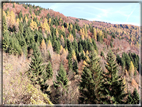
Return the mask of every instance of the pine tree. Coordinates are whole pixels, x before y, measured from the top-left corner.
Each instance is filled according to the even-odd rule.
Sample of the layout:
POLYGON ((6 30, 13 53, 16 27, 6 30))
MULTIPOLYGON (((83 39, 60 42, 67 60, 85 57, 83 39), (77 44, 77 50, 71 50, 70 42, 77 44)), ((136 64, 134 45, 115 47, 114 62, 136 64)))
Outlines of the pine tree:
POLYGON ((101 77, 101 75, 100 75, 102 71, 101 69, 99 60, 95 53, 92 52, 90 58, 91 59, 90 62, 87 62, 87 65, 84 67, 82 77, 81 75, 82 79, 81 78, 82 82, 80 84, 80 89, 81 97, 79 99, 79 103, 84 104, 84 103, 89 104, 97 104, 98 102, 99 97, 98 92, 99 86, 100 88, 99 84, 101 77))
POLYGON ((102 73, 103 79, 100 85, 99 94, 101 95, 100 102, 100 103, 107 104, 120 104, 124 103, 123 100, 123 98, 127 95, 124 91, 125 85, 123 84, 123 80, 120 75, 119 77, 117 73, 118 72, 118 68, 116 62, 115 63, 114 53, 113 55, 112 51, 109 51, 107 55, 107 61, 106 68, 108 71, 106 74, 105 71, 103 75, 102 73))
POLYGON ((60 68, 58 72, 58 76, 56 77, 57 79, 56 85, 57 84, 61 83, 63 86, 64 87, 66 87, 68 83, 68 81, 67 77, 66 72, 62 64, 61 63, 60 68))
POLYGON ((54 52, 55 50, 59 55, 60 49, 59 48, 58 41, 56 40, 53 47, 54 48, 54 52))
POLYGON ((71 53, 69 53, 68 58, 68 63, 69 69, 72 69, 72 57, 71 53))
POLYGON ((38 49, 36 47, 34 50, 33 58, 32 56, 32 61, 30 65, 30 68, 28 72, 28 76, 33 84, 36 85, 34 84, 39 84, 43 81, 42 76, 44 69, 44 65, 40 65, 42 64, 42 60, 41 55, 38 49))
POLYGON ((53 74, 52 66, 50 60, 46 68, 46 74, 47 72, 46 76, 48 79, 52 78, 53 74))
POLYGON ((140 101, 139 94, 137 92, 136 87, 131 95, 130 91, 129 93, 126 104, 139 104, 139 99, 140 101))
POLYGON ((82 46, 80 42, 78 48, 79 52, 82 52, 83 51, 83 47, 82 46))
POLYGON ((78 67, 77 60, 75 60, 73 64, 73 70, 77 75, 78 73, 78 67))

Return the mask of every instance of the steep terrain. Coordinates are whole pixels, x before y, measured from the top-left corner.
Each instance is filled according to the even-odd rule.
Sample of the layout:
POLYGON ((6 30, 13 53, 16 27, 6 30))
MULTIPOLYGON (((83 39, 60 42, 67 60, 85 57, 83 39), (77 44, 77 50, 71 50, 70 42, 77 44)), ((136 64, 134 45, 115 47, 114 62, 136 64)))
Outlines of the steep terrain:
MULTIPOLYGON (((34 6, 30 5, 14 3, 3 3, 3 70, 3 78, 5 78, 3 82, 4 96, 3 95, 4 104, 47 104, 51 104, 51 102, 55 104, 78 104, 81 102, 77 100, 82 96, 82 92, 80 91, 82 87, 80 85, 83 80, 83 75, 85 75, 89 77, 90 74, 85 73, 86 67, 89 66, 92 72, 99 69, 92 70, 91 66, 89 62, 93 61, 92 54, 94 52, 99 61, 94 63, 101 65, 101 73, 103 76, 103 72, 109 72, 106 66, 109 65, 108 59, 110 50, 112 50, 114 61, 118 67, 118 75, 122 77, 123 82, 125 85, 125 92, 133 93, 135 88, 139 94, 141 88, 139 78, 139 61, 140 57, 139 52, 139 38, 140 38, 138 26, 122 24, 114 24, 103 22, 93 21, 89 21, 84 19, 80 19, 72 17, 68 17, 58 12, 56 12, 50 9, 44 9, 38 6, 34 6), (38 94, 40 98, 38 100, 38 94)), ((96 77, 98 73, 94 73, 92 78, 96 77)), ((88 90, 85 87, 84 90, 88 90)), ((92 103, 90 98, 90 103, 92 103)), ((127 100, 125 97, 125 101, 127 100)), ((82 103, 86 103, 85 101, 82 103)))

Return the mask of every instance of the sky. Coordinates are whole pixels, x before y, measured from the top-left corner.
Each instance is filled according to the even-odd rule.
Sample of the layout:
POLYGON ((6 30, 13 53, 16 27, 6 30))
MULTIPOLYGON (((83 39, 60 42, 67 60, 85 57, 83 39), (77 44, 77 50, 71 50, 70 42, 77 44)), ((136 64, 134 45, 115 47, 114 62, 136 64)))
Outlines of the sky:
POLYGON ((52 10, 57 11, 65 15, 65 16, 69 16, 79 18, 83 18, 92 21, 101 21, 116 24, 125 24, 140 25, 140 3, 30 3, 30 4, 42 7, 43 8, 50 9, 54 9, 52 10))

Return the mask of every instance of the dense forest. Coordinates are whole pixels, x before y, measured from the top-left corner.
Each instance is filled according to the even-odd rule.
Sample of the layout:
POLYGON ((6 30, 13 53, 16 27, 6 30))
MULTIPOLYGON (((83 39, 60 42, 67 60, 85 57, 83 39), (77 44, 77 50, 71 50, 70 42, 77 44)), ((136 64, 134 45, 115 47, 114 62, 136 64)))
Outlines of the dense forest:
POLYGON ((139 79, 140 75, 140 60, 139 49, 140 45, 139 40, 140 38, 138 26, 122 24, 112 24, 104 22, 91 21, 81 18, 66 17, 62 14, 51 9, 45 9, 35 5, 14 3, 3 3, 2 29, 3 35, 2 39, 3 55, 3 103, 6 104, 139 104, 140 99, 139 94, 140 96, 141 85, 139 79))

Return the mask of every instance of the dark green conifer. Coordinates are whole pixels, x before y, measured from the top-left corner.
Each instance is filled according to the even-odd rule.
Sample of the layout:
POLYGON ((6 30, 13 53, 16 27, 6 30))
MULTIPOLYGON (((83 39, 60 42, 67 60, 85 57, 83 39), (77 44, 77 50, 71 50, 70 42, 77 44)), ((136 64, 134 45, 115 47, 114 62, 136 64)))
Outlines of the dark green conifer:
POLYGON ((139 104, 139 99, 140 101, 139 97, 139 94, 137 92, 136 87, 131 95, 130 91, 129 93, 126 104, 139 104))
POLYGON ((73 64, 73 70, 77 75, 78 73, 78 65, 76 59, 73 64))
POLYGON ((123 79, 122 80, 121 76, 118 76, 118 67, 115 61, 114 54, 113 55, 112 51, 109 51, 107 55, 107 60, 106 69, 108 70, 107 74, 105 71, 102 75, 103 77, 101 84, 99 85, 101 86, 99 90, 99 94, 101 95, 100 102, 100 103, 107 104, 120 104, 124 103, 123 100, 123 98, 127 95, 124 91, 124 87, 125 89, 123 82, 122 83, 123 79))
POLYGON ((91 59, 90 62, 87 62, 87 65, 84 67, 82 77, 81 75, 82 79, 80 80, 82 80, 80 84, 80 91, 81 97, 79 99, 79 103, 88 104, 97 104, 98 102, 99 97, 100 97, 98 93, 98 90, 100 86, 99 85, 101 77, 101 75, 100 75, 102 71, 101 69, 99 60, 95 53, 92 52, 90 58, 91 59))
POLYGON ((58 72, 58 76, 57 77, 56 76, 57 80, 56 84, 60 84, 61 82, 62 86, 66 87, 68 83, 68 81, 67 77, 66 72, 62 64, 61 63, 60 68, 58 72))

